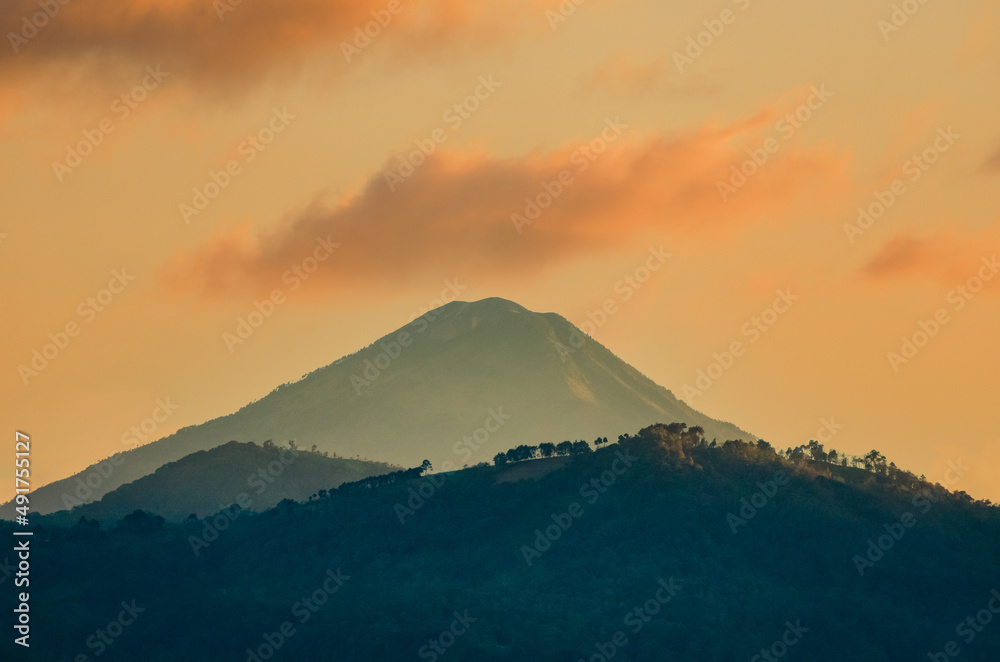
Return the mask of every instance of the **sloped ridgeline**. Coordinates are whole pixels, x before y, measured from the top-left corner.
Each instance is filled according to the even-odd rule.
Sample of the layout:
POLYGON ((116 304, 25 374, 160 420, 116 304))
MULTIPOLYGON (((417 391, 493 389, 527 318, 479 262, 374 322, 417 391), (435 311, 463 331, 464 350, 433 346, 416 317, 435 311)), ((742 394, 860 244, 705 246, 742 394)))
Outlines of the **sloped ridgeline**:
POLYGON ((150 527, 127 525, 107 532, 84 526, 37 528, 33 564, 41 570, 31 579, 39 659, 68 660, 88 651, 86 641, 132 602, 144 611, 109 644, 102 659, 309 660, 707 660, 917 660, 958 647, 964 660, 1000 660, 994 609, 1000 609, 1000 520, 996 507, 928 483, 871 454, 856 468, 819 448, 778 453, 765 444, 712 443, 698 430, 676 425, 650 427, 589 452, 488 465, 360 489, 338 490, 306 503, 285 502, 273 510, 239 517, 195 556, 189 540, 204 531, 206 520, 150 527))
MULTIPOLYGON (((313 372, 230 415, 183 429, 165 438, 119 455, 116 466, 91 467, 69 478, 35 489, 31 505, 36 512, 48 513, 67 508, 63 494, 74 494, 82 481, 90 486, 83 501, 98 500, 109 492, 199 450, 209 450, 232 440, 294 439, 302 449, 311 447, 343 457, 368 457, 410 468, 428 459, 438 467, 449 461, 458 466, 489 460, 505 444, 533 444, 570 439, 617 436, 657 422, 683 422, 705 428, 707 438, 754 440, 750 433, 697 412, 556 314, 532 312, 513 302, 495 298, 472 302, 453 302, 428 313, 361 350, 313 372), (502 423, 474 453, 456 452, 455 446, 475 433, 499 413, 502 423)), ((9 503, 0 513, 10 519, 14 513, 9 503)))

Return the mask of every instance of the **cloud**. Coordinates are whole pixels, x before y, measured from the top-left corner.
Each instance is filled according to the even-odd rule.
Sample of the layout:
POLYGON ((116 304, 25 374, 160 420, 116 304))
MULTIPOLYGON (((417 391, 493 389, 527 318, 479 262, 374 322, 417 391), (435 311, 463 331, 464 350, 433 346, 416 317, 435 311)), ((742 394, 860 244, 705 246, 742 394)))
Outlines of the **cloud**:
MULTIPOLYGON (((899 235, 887 241, 862 268, 862 273, 870 279, 877 282, 898 281, 929 281, 944 287, 955 287, 976 276, 984 266, 990 271, 989 265, 995 264, 996 255, 1000 255, 1000 233, 994 227, 978 232, 942 231, 922 237, 910 235, 899 235)), ((991 274, 985 290, 994 293, 1000 293, 1000 279, 991 274)))
POLYGON ((932 245, 926 241, 907 236, 899 236, 887 241, 863 268, 873 278, 884 278, 926 268, 933 263, 932 245))
MULTIPOLYGON (((169 291, 210 298, 252 295, 276 286, 282 273, 309 254, 320 237, 342 244, 336 255, 309 280, 309 288, 324 294, 389 289, 461 275, 481 279, 530 277, 553 265, 581 256, 602 254, 644 235, 714 241, 748 225, 772 219, 800 204, 809 209, 838 190, 846 191, 846 156, 830 147, 781 152, 724 203, 716 184, 730 174, 731 165, 746 160, 746 144, 760 144, 774 115, 766 113, 727 126, 707 126, 683 133, 630 136, 627 128, 617 137, 611 119, 595 139, 513 158, 499 158, 486 153, 438 149, 403 182, 388 183, 385 172, 373 176, 361 191, 330 206, 315 204, 271 231, 256 231, 246 225, 218 236, 197 249, 176 254, 159 272, 169 291)), ((387 172, 400 164, 394 159, 386 164, 387 172)))
POLYGON ((718 84, 712 83, 703 78, 679 77, 668 55, 664 54, 652 60, 643 62, 626 53, 619 52, 614 54, 587 78, 583 82, 584 89, 590 91, 603 90, 611 93, 637 96, 657 91, 676 96, 709 97, 714 95, 721 89, 718 84))
POLYGON ((325 46, 331 50, 326 60, 333 69, 348 66, 339 44, 353 41, 358 29, 370 28, 373 43, 384 43, 397 55, 409 58, 424 51, 452 47, 458 43, 488 43, 529 16, 540 22, 539 0, 465 2, 444 0, 415 3, 404 0, 296 0, 292 3, 263 0, 75 0, 65 4, 52 0, 46 3, 58 8, 49 19, 39 8, 38 0, 6 0, 0 7, 0 23, 12 44, 0 50, 0 71, 3 77, 19 77, 22 83, 44 74, 55 78, 80 65, 90 65, 92 75, 105 78, 118 70, 133 71, 156 64, 203 89, 221 93, 242 88, 249 80, 268 76, 298 65, 316 49, 325 46), (385 27, 372 22, 379 18, 385 27))
POLYGON ((991 173, 1000 171, 1000 148, 998 148, 986 161, 983 165, 983 170, 991 173))

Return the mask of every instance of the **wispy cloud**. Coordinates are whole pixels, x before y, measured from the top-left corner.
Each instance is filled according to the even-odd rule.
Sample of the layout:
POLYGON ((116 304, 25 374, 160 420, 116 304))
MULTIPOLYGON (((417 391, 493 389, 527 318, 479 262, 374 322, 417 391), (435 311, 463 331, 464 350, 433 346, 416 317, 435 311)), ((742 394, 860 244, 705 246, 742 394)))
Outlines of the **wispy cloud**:
MULTIPOLYGON (((931 282, 946 288, 959 285, 976 275, 981 268, 990 264, 1000 252, 1000 232, 994 227, 981 231, 941 231, 923 236, 900 234, 884 243, 862 268, 863 275, 876 282, 931 282)), ((1000 293, 1000 279, 995 279, 990 276, 984 289, 993 293, 1000 293)))
POLYGON ((554 264, 583 255, 607 253, 645 233, 674 237, 714 240, 752 224, 767 221, 794 207, 804 207, 845 190, 846 155, 834 148, 788 149, 762 168, 754 180, 726 203, 720 198, 716 183, 729 175, 731 165, 746 160, 745 145, 761 141, 775 118, 769 110, 727 126, 708 125, 682 133, 623 138, 598 154, 587 141, 513 158, 500 158, 484 152, 437 151, 393 192, 382 174, 373 176, 361 191, 331 206, 315 204, 272 231, 255 231, 248 225, 219 236, 193 251, 177 253, 161 271, 161 279, 170 291, 213 298, 247 294, 270 286, 284 269, 310 251, 318 236, 329 237, 342 245, 337 256, 308 283, 324 293, 397 288, 425 277, 429 281, 460 273, 481 276, 529 277, 554 264), (517 223, 514 214, 529 218, 530 201, 537 201, 540 213, 527 225, 517 223))
POLYGON ((722 87, 704 78, 694 77, 677 77, 676 68, 665 53, 653 59, 644 61, 624 52, 616 52, 589 76, 583 80, 583 88, 588 91, 605 91, 619 95, 627 95, 638 96, 651 93, 665 93, 673 96, 696 97, 706 97, 715 95, 722 87))

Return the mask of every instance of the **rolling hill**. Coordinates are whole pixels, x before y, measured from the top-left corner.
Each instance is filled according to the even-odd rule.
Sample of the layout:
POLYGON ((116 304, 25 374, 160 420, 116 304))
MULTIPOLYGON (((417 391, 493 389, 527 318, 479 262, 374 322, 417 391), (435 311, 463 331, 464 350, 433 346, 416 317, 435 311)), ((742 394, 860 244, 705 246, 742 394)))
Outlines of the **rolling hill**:
POLYGON ((104 523, 113 523, 138 509, 176 521, 193 514, 201 518, 242 501, 241 507, 254 511, 270 509, 285 499, 305 501, 318 491, 373 475, 384 474, 399 468, 384 463, 342 458, 332 458, 308 451, 291 451, 287 448, 263 448, 255 444, 231 441, 208 451, 199 451, 164 465, 153 473, 119 487, 95 501, 49 515, 45 520, 48 525, 70 525, 84 517, 104 523))

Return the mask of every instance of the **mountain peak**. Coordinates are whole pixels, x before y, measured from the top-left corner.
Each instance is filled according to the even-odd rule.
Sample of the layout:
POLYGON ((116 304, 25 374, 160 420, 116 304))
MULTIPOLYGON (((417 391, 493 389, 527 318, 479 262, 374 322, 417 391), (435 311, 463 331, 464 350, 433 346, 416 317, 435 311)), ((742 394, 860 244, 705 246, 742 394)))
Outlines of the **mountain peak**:
POLYGON ((442 312, 460 312, 486 315, 489 314, 516 313, 528 313, 532 312, 523 306, 513 301, 498 297, 490 297, 474 301, 454 301, 444 305, 438 309, 442 312))
MULTIPOLYGON (((449 463, 456 467, 492 460, 496 452, 516 445, 602 437, 612 438, 657 423, 681 422, 702 427, 707 437, 722 440, 755 438, 732 424, 710 418, 688 406, 558 314, 533 312, 510 300, 492 296, 478 301, 453 301, 398 328, 363 349, 316 370, 229 415, 183 429, 166 438, 123 453, 128 460, 93 490, 93 499, 196 451, 214 448, 232 439, 295 439, 302 448, 312 447, 347 457, 366 456, 404 466, 417 466, 426 458, 437 466, 449 463)), ((86 472, 35 491, 35 509, 45 513, 57 509, 59 495, 74 486, 86 472)))

